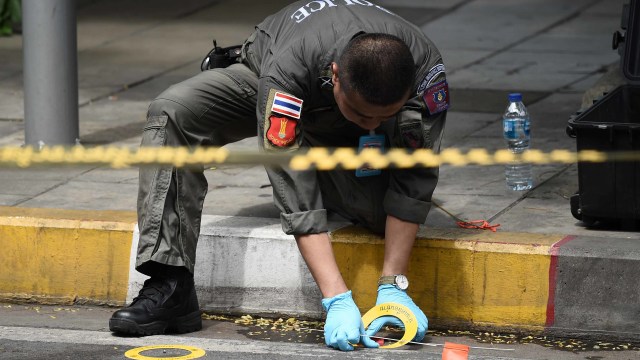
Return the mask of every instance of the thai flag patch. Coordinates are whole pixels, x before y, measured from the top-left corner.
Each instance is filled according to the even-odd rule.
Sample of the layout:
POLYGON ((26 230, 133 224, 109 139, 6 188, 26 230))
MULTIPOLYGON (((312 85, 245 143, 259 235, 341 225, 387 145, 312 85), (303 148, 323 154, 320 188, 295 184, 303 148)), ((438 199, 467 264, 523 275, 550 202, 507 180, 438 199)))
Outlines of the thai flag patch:
POLYGON ((297 98, 291 95, 280 92, 276 92, 274 98, 272 106, 270 111, 277 113, 297 119, 300 119, 302 108, 303 100, 297 98))

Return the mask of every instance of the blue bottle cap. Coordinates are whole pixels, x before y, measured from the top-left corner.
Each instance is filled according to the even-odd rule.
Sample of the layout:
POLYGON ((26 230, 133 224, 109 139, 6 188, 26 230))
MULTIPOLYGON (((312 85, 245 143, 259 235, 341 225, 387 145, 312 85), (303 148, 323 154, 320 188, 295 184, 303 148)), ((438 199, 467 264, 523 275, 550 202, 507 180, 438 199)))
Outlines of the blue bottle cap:
POLYGON ((509 102, 521 102, 522 100, 522 95, 519 93, 512 93, 510 94, 509 95, 509 102))

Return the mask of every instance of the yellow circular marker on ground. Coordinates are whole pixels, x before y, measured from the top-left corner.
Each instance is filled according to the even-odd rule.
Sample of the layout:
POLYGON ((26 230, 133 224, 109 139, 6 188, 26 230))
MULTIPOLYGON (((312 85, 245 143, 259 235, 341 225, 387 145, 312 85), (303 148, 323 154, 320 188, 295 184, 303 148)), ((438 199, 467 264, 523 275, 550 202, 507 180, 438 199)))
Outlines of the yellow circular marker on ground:
POLYGON ((418 328, 418 324, 417 319, 411 310, 405 306, 397 303, 388 302, 376 306, 368 311, 362 318, 365 329, 376 319, 383 316, 393 316, 399 319, 403 323, 405 330, 402 338, 395 343, 389 345, 381 346, 380 348, 388 349, 401 347, 411 341, 416 335, 418 328))
POLYGON ((148 346, 140 347, 129 350, 124 354, 127 358, 139 360, 181 360, 196 359, 205 356, 205 351, 199 348, 189 346, 181 345, 156 345, 152 346, 148 346), (182 350, 187 351, 190 353, 182 356, 166 357, 153 357, 140 354, 145 351, 149 351, 151 350, 182 350))

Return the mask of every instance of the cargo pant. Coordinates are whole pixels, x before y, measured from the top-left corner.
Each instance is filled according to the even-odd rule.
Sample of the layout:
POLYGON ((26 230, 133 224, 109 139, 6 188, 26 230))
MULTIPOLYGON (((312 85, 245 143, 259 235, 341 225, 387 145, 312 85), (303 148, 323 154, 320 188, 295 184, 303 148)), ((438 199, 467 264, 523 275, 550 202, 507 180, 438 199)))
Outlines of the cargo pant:
MULTIPOLYGON (((227 68, 205 71, 164 91, 149 106, 146 125, 143 131, 141 146, 219 146, 256 135, 256 100, 258 77, 244 64, 234 64, 227 68)), ((168 265, 185 267, 193 273, 197 240, 199 235, 202 209, 208 185, 202 169, 178 169, 166 167, 142 167, 140 171, 137 207, 140 236, 136 266, 142 273, 150 273, 144 265, 150 261, 168 265)))

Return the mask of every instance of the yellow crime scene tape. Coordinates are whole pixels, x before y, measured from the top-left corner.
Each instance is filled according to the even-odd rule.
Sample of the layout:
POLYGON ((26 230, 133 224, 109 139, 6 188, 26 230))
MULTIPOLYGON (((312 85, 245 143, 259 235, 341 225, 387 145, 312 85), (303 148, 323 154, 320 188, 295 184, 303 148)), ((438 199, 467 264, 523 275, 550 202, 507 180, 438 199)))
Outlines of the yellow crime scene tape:
POLYGON ((392 149, 386 152, 373 148, 369 148, 359 151, 353 148, 311 148, 294 152, 234 151, 218 147, 142 147, 134 149, 123 147, 90 147, 76 146, 70 147, 58 146, 40 148, 14 146, 16 147, 0 147, 0 167, 13 167, 26 168, 36 166, 64 165, 68 166, 85 165, 108 166, 112 168, 122 168, 146 166, 196 167, 217 164, 257 164, 285 166, 295 170, 305 170, 309 169, 330 170, 338 168, 348 170, 366 166, 378 169, 393 168, 434 167, 446 164, 457 166, 477 165, 482 166, 524 162, 539 165, 556 163, 565 164, 580 162, 602 163, 607 162, 640 161, 640 151, 603 152, 594 150, 584 150, 577 152, 566 150, 555 150, 548 152, 537 150, 528 150, 521 154, 515 154, 506 149, 493 152, 481 148, 471 149, 465 152, 456 148, 447 148, 438 153, 425 149, 411 151, 406 149, 392 149))

